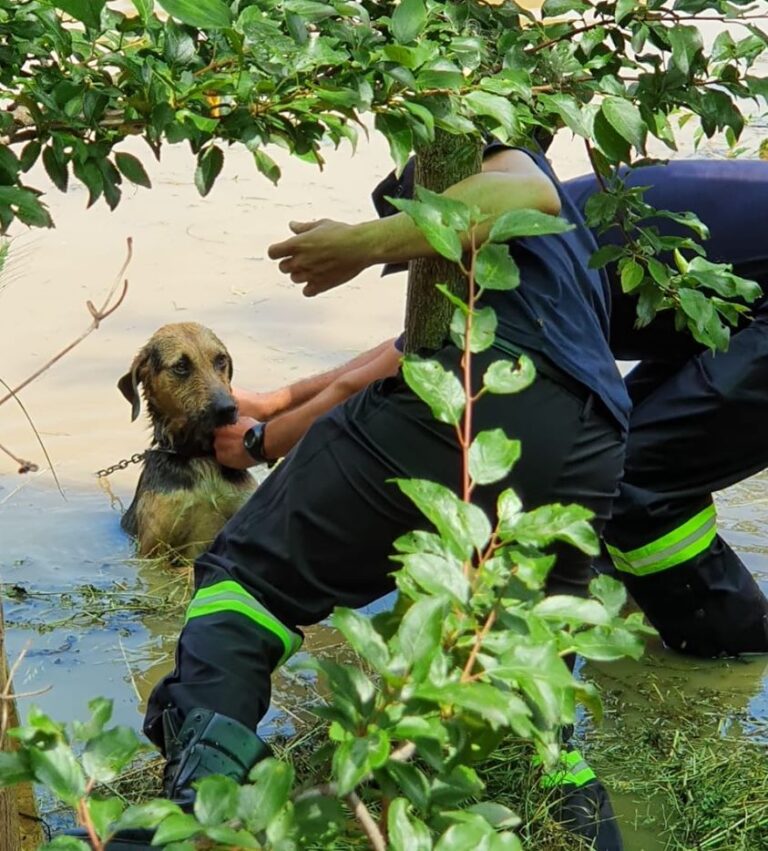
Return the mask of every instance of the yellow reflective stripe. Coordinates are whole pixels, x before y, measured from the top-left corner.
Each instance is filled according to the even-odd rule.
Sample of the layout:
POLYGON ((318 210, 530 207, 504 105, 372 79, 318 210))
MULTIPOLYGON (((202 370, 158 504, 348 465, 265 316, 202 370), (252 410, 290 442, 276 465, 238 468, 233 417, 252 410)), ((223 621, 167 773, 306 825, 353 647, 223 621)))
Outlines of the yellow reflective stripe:
MULTIPOLYGON (((596 779, 596 775, 578 751, 574 750, 561 754, 560 761, 562 767, 541 775, 540 784, 543 788, 553 788, 565 785, 570 785, 581 787, 592 780, 596 779)), ((542 761, 539 757, 534 757, 533 765, 540 765, 542 761)))
POLYGON ((283 644, 284 652, 279 662, 281 665, 300 648, 302 643, 301 637, 283 624, 241 586, 233 581, 224 581, 198 590, 192 599, 186 613, 185 623, 194 618, 225 612, 233 612, 244 616, 275 635, 283 644))
POLYGON ((626 553, 608 544, 607 548, 617 570, 639 576, 651 574, 673 567, 691 559, 708 548, 717 534, 715 505, 710 505, 680 526, 649 544, 626 553))

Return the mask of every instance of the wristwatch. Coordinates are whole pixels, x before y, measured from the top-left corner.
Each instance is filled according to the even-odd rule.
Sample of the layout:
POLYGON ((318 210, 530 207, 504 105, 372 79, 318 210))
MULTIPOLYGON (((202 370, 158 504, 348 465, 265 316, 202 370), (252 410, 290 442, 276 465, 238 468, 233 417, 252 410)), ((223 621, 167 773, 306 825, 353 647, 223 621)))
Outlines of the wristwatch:
POLYGON ((251 457, 257 461, 264 463, 268 460, 264 453, 265 423, 261 423, 257 422, 243 434, 243 443, 244 447, 251 457))

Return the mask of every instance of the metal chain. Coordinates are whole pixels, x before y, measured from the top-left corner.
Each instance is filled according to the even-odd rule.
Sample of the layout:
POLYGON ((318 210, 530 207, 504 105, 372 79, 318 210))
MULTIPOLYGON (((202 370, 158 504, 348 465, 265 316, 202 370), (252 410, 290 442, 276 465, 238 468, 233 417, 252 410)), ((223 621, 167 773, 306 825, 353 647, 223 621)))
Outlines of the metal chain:
POLYGON ((97 478, 105 478, 109 476, 113 473, 118 470, 126 469, 129 465, 139 463, 142 461, 150 450, 140 453, 135 453, 128 459, 123 459, 111 466, 104 469, 98 470, 95 474, 97 478))

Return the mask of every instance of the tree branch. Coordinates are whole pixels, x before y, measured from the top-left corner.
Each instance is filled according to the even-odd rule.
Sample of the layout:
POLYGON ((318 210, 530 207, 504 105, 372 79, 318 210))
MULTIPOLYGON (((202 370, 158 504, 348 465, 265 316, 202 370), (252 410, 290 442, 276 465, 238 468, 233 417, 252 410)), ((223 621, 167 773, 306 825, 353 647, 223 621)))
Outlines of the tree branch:
POLYGON ((127 256, 120 270, 101 307, 97 309, 90 300, 86 302, 86 306, 93 319, 91 323, 79 337, 51 358, 30 376, 13 388, 4 396, 0 398, 0 407, 16 395, 72 350, 94 331, 98 328, 101 322, 108 317, 122 304, 128 289, 128 281, 124 280, 122 284, 122 291, 114 304, 110 305, 121 279, 132 259, 132 237, 127 238, 127 256))

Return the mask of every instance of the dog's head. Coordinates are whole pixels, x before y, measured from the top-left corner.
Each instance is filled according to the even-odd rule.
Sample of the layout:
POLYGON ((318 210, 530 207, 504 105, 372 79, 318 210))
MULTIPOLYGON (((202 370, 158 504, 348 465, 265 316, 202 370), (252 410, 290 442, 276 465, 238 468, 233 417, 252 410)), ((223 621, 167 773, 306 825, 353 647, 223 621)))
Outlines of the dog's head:
POLYGON ((138 417, 141 405, 139 389, 141 385, 155 433, 155 440, 179 450, 208 452, 211 448, 213 428, 233 423, 237 420, 237 406, 231 392, 232 360, 226 348, 211 330, 196 323, 177 323, 161 326, 136 356, 130 369, 119 381, 117 386, 132 406, 132 421, 138 417))

